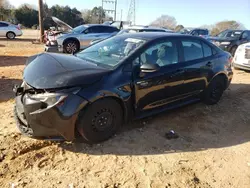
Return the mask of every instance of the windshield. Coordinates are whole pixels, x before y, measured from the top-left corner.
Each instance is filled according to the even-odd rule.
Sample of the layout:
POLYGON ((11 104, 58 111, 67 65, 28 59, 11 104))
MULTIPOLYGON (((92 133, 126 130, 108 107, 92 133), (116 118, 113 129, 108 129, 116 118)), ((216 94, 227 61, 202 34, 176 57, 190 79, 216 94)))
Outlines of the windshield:
POLYGON ((109 39, 105 40, 93 45, 79 53, 75 55, 84 60, 92 62, 99 66, 103 66, 104 67, 113 69, 116 66, 123 60, 146 42, 145 40, 136 38, 132 38, 126 35, 120 35, 122 36, 113 37, 109 39))
POLYGON ((82 25, 81 26, 75 27, 72 31, 75 33, 82 33, 82 31, 83 31, 88 27, 86 27, 82 25))
POLYGON ((241 33, 243 32, 241 31, 232 31, 234 30, 230 31, 226 30, 227 31, 224 31, 219 34, 218 33, 218 37, 223 38, 235 38, 240 37, 241 33))

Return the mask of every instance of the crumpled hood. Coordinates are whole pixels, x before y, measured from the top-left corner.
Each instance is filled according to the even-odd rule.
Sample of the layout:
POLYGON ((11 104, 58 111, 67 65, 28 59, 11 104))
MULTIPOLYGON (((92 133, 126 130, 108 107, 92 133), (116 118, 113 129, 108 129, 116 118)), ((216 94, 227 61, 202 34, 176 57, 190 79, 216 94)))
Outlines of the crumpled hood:
POLYGON ((43 53, 35 56, 31 56, 27 61, 26 66, 23 77, 24 81, 31 86, 37 89, 55 89, 59 88, 80 86, 93 84, 102 78, 106 74, 110 72, 110 70, 97 66, 94 64, 81 59, 76 57, 72 55, 56 54, 50 53, 43 53))

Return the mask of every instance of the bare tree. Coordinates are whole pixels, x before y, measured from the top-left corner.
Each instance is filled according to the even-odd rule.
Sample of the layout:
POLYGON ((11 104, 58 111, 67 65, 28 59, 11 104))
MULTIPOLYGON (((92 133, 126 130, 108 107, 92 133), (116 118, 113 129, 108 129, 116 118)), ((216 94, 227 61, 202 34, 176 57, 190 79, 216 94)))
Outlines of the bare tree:
POLYGON ((227 29, 245 29, 244 25, 239 22, 233 20, 231 21, 223 21, 216 23, 212 29, 211 33, 212 35, 216 35, 221 32, 227 29))
POLYGON ((174 30, 177 32, 180 32, 183 28, 184 30, 184 26, 182 25, 177 25, 174 30))
POLYGON ((162 15, 162 16, 158 18, 150 24, 151 26, 164 27, 170 29, 175 29, 177 22, 175 18, 176 17, 174 17, 167 15, 162 15))

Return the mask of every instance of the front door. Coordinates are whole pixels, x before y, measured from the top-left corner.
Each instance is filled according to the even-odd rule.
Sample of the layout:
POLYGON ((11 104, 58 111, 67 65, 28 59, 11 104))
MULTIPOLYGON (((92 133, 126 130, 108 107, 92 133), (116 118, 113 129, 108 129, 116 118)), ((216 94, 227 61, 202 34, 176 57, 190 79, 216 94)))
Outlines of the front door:
POLYGON ((155 63, 159 65, 160 69, 155 72, 143 73, 138 69, 134 73, 135 101, 136 107, 135 105, 137 115, 139 115, 143 112, 157 108, 162 107, 170 103, 178 100, 183 93, 182 86, 184 81, 184 77, 185 71, 179 65, 179 53, 176 41, 162 41, 152 45, 144 52, 140 56, 137 60, 137 63, 143 64, 150 63, 155 63))

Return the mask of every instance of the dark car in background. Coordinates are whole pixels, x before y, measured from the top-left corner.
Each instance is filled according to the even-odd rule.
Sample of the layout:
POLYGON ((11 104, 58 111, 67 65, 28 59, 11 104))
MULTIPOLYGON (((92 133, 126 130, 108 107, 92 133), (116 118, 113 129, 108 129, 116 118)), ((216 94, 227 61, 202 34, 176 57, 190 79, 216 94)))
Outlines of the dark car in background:
POLYGON ((18 127, 22 133, 34 137, 48 137, 52 138, 59 135, 68 140, 74 140, 79 135, 89 143, 96 143, 106 140, 114 135, 121 127, 123 123, 133 119, 138 119, 200 100, 209 105, 216 104, 220 99, 224 91, 230 84, 233 74, 231 67, 231 55, 215 46, 203 38, 185 35, 173 34, 168 34, 160 32, 150 33, 140 33, 119 35, 100 42, 91 46, 79 53, 72 55, 49 53, 44 53, 28 58, 24 72, 22 85, 13 88, 16 94, 15 113, 18 127))
MULTIPOLYGON (((159 32, 170 33, 174 33, 174 31, 167 29, 158 27, 146 26, 130 26, 126 29, 124 29, 117 33, 116 35, 120 35, 129 33, 133 33, 148 32, 159 32)), ((90 44, 92 45, 98 42, 105 40, 106 39, 95 39, 97 40, 93 40, 90 44)), ((112 35, 111 37, 113 37, 112 35)))
POLYGON ((195 36, 200 36, 205 38, 209 36, 209 31, 208 29, 198 28, 191 28, 193 29, 189 28, 185 28, 181 30, 180 33, 183 34, 187 34, 195 36))
POLYGON ((232 56, 234 56, 237 49, 239 45, 249 42, 250 42, 250 30, 228 30, 226 31, 221 33, 216 37, 212 37, 208 40, 216 45, 222 49, 231 53, 232 56))

